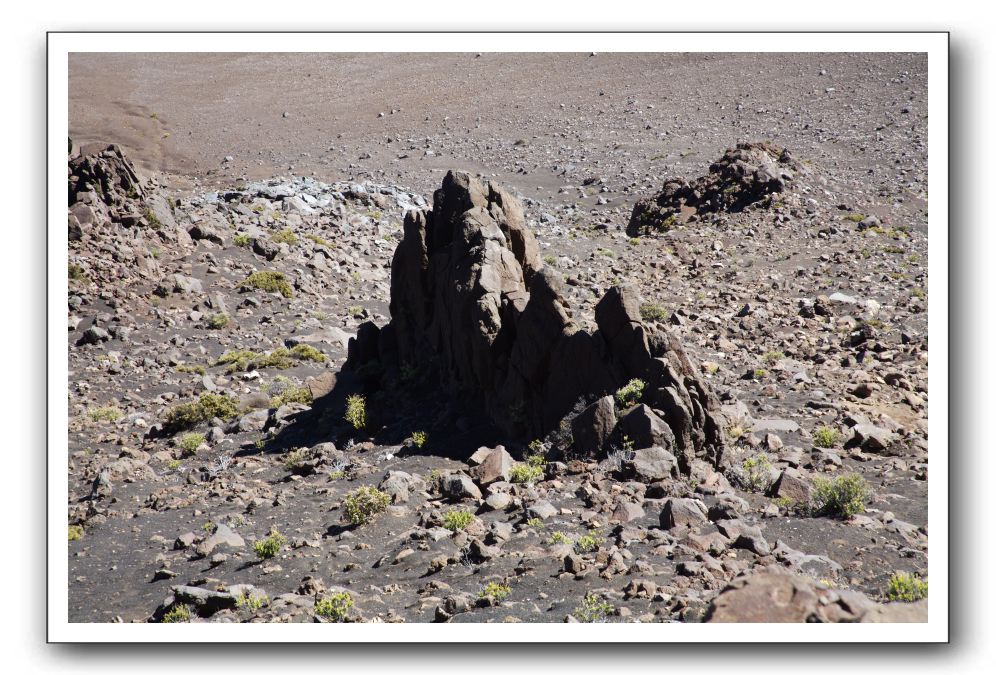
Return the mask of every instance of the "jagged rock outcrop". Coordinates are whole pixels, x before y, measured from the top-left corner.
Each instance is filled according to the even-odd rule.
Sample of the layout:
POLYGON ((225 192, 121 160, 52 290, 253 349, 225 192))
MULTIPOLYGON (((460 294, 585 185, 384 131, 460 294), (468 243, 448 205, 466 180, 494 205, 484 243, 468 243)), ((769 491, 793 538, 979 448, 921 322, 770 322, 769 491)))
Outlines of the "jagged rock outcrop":
POLYGON ((707 174, 689 182, 681 178, 669 178, 656 196, 642 199, 635 204, 627 230, 632 237, 650 231, 665 231, 676 224, 684 208, 687 214, 726 211, 739 211, 766 198, 770 195, 783 192, 803 169, 791 156, 789 151, 766 142, 758 143, 740 143, 733 149, 727 150, 721 159, 711 165, 707 174))
MULTIPOLYGON (((639 314, 640 299, 635 287, 626 284, 610 289, 596 307, 597 332, 582 331, 569 312, 560 275, 543 267, 534 237, 525 224, 519 201, 492 182, 484 183, 466 173, 449 172, 435 194, 432 211, 409 211, 404 220, 404 238, 397 248, 392 262, 391 323, 380 330, 372 323, 362 324, 350 346, 346 369, 358 371, 375 360, 390 374, 432 360, 442 385, 463 402, 477 404, 506 434, 522 439, 540 438, 559 427, 571 409, 613 393, 635 377, 646 382, 642 402, 669 430, 653 437, 658 444, 664 439, 685 472, 696 457, 717 466, 722 460, 723 434, 718 402, 695 372, 676 339, 668 333, 644 325, 639 314)), ((582 446, 588 454, 596 449, 592 439, 605 440, 609 430, 600 428, 584 436, 582 446)), ((615 418, 615 411, 601 411, 598 422, 615 418)))

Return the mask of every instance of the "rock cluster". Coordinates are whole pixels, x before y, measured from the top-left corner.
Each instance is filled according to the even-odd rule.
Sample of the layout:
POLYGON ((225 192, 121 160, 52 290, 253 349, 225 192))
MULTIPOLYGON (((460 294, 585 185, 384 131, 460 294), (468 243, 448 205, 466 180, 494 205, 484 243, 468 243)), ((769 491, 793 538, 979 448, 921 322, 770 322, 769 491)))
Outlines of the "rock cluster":
POLYGON ((404 221, 404 237, 392 258, 391 323, 380 330, 371 322, 360 327, 346 367, 356 370, 376 360, 389 372, 433 360, 442 384, 465 401, 474 401, 506 433, 522 439, 540 438, 557 429, 571 410, 590 404, 579 416, 590 424, 574 426, 574 434, 586 452, 598 451, 620 427, 639 447, 660 446, 674 453, 685 470, 696 457, 718 466, 724 441, 718 401, 695 372, 679 343, 668 332, 645 325, 640 316, 641 300, 635 287, 626 283, 611 288, 595 307, 596 331, 585 331, 573 320, 560 276, 544 267, 518 201, 492 182, 483 182, 465 173, 449 172, 434 196, 433 210, 409 211, 404 221), (634 378, 645 382, 641 405, 617 411, 610 395, 634 378), (618 424, 606 423, 619 416, 618 424))
POLYGON ((755 143, 744 142, 729 150, 709 167, 709 173, 690 182, 682 178, 669 178, 656 196, 642 199, 635 204, 627 230, 632 237, 648 231, 669 229, 682 215, 684 208, 686 215, 725 211, 739 211, 775 193, 782 193, 803 168, 791 156, 788 150, 774 146, 767 142, 755 143))

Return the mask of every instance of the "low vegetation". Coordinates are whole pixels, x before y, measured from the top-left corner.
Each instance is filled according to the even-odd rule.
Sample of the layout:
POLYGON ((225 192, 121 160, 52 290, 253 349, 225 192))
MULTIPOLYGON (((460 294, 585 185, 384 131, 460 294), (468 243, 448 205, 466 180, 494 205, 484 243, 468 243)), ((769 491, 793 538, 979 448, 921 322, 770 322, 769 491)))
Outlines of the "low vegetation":
POLYGON ((375 516, 385 510, 390 502, 390 498, 388 494, 376 488, 365 486, 356 489, 348 494, 343 501, 343 512, 347 521, 354 525, 362 525, 368 522, 375 516))
POLYGON ((640 305, 640 315, 643 320, 649 322, 663 322, 667 320, 670 315, 664 307, 656 303, 644 303, 640 305))
POLYGON ((239 415, 239 408, 236 400, 224 395, 207 392, 202 394, 196 402, 185 403, 175 406, 167 411, 164 422, 164 429, 169 433, 176 433, 193 427, 200 423, 209 421, 216 417, 224 421, 230 421, 239 415))
POLYGON ((837 429, 826 426, 821 426, 814 431, 813 436, 814 445, 821 448, 830 448, 834 447, 840 438, 840 433, 837 429))
POLYGON ((479 598, 484 599, 489 599, 496 605, 508 598, 512 590, 509 585, 496 582, 490 582, 484 586, 479 594, 479 598))
POLYGON ((271 271, 258 271, 249 275, 244 281, 240 283, 240 288, 279 293, 286 298, 293 298, 293 290, 289 281, 283 273, 271 271))
POLYGON ((87 410, 87 416, 93 421, 98 422, 102 421, 115 422, 119 420, 123 417, 122 411, 114 405, 108 405, 104 406, 96 407, 87 410))
POLYGON ((193 455, 202 444, 206 443, 206 437, 200 433, 191 432, 183 435, 176 444, 183 451, 184 455, 193 455))
POLYGON ((626 385, 618 390, 615 395, 616 400, 620 407, 624 409, 631 407, 639 403, 642 398, 646 384, 642 379, 634 378, 629 381, 626 385))
POLYGON ((814 478, 813 485, 813 494, 811 508, 814 514, 845 518, 864 512, 867 502, 870 498, 870 488, 866 480, 858 474, 848 474, 829 479, 821 477, 814 478))
POLYGON ((474 518, 473 514, 467 510, 452 510, 443 515, 443 527, 454 532, 463 530, 473 522, 474 518))
POLYGON ((903 572, 899 572, 892 575, 889 580, 888 586, 886 590, 886 596, 890 601, 913 602, 926 598, 928 595, 928 582, 914 575, 903 572))
POLYGON ((190 621, 191 617, 191 612, 189 607, 184 604, 172 605, 171 609, 164 614, 161 620, 162 623, 185 623, 190 621))
POLYGON ((580 623, 601 623, 606 621, 608 616, 614 612, 614 608, 611 604, 594 594, 588 593, 584 598, 581 604, 573 611, 573 615, 580 623))
POLYGON ((350 594, 345 591, 340 592, 329 593, 315 602, 314 609, 315 614, 330 621, 339 623, 344 622, 348 616, 350 609, 354 606, 354 602, 350 594))
POLYGON ((346 411, 344 417, 345 421, 352 425, 354 429, 361 430, 365 428, 367 421, 365 396, 358 395, 350 395, 347 399, 346 411))
POLYGON ((254 542, 253 549, 259 559, 263 560, 272 558, 276 556, 287 542, 286 538, 275 528, 270 531, 268 536, 254 542))

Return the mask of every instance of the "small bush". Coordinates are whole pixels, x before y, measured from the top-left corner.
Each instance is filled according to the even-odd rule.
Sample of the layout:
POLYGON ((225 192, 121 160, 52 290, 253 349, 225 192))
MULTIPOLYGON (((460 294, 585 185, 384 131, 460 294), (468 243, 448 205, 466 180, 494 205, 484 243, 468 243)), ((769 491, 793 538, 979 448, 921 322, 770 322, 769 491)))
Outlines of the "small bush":
POLYGON ((306 450, 302 448, 296 448, 287 453, 283 462, 285 467, 288 471, 295 472, 300 469, 308 458, 308 454, 306 450))
POLYGON ((233 238, 233 242, 235 246, 239 247, 246 248, 250 246, 252 242, 252 238, 247 234, 236 234, 233 238))
POLYGON ((759 455, 745 459, 742 463, 741 468, 744 475, 744 487, 750 491, 755 492, 763 492, 768 490, 772 483, 771 474, 772 466, 767 454, 761 453, 759 455))
POLYGON ((183 451, 185 455, 190 455, 194 454, 200 445, 206 442, 206 438, 203 434, 197 433, 187 433, 181 437, 177 444, 179 448, 183 451))
POLYGON ((327 595, 315 602, 314 609, 315 614, 334 622, 343 622, 347 617, 350 609, 354 606, 354 602, 351 596, 348 592, 344 592, 332 593, 327 595))
POLYGON ((527 520, 525 524, 530 528, 539 529, 545 529, 545 523, 541 518, 535 517, 527 520))
POLYGON ((589 533, 578 538, 575 543, 575 551, 580 554, 592 552, 596 550, 600 547, 604 540, 595 534, 589 533))
POLYGON ((367 523, 377 514, 385 511, 390 501, 389 495, 375 488, 364 486, 357 489, 347 495, 343 502, 343 509, 346 519, 354 525, 361 525, 367 523))
POLYGON ((277 408, 290 403, 298 403, 310 406, 313 402, 313 396, 309 388, 304 386, 292 386, 285 389, 280 393, 271 397, 269 404, 273 408, 277 408))
POLYGON ((443 516, 443 527, 454 532, 463 530, 474 521, 474 516, 470 511, 464 510, 455 510, 447 513, 443 516))
POLYGON ((417 448, 421 449, 426 443, 428 439, 427 433, 423 431, 416 431, 411 434, 408 440, 417 448))
POLYGON ((914 602, 928 597, 928 582, 916 576, 902 572, 891 575, 886 592, 887 598, 891 601, 914 602))
POLYGON ((642 379, 634 378, 629 381, 626 385, 618 390, 615 395, 616 400, 622 409, 628 408, 637 404, 642 398, 646 384, 642 379))
POLYGON ((249 275, 240 285, 241 288, 260 290, 267 292, 277 292, 287 298, 293 298, 293 290, 286 276, 282 272, 264 271, 258 271, 249 275))
POLYGON ((821 426, 814 431, 813 436, 814 445, 821 448, 833 448, 840 438, 840 432, 834 428, 826 426, 821 426))
POLYGON ((296 359, 304 361, 312 361, 322 363, 327 362, 327 357, 318 349, 310 345, 301 343, 290 349, 290 354, 296 359))
POLYGON ((814 479, 813 485, 812 510, 817 515, 825 515, 849 518, 854 515, 865 511, 865 505, 870 496, 870 487, 863 477, 856 474, 848 474, 829 479, 818 477, 814 479))
POLYGON ((68 279, 71 281, 87 281, 88 279, 82 266, 75 264, 70 264, 68 267, 68 279))
POLYGON ((267 595, 263 594, 244 593, 236 599, 236 607, 242 609, 246 609, 251 612, 255 612, 265 605, 269 603, 269 599, 267 595))
POLYGON ((600 623, 605 622, 608 616, 613 613, 614 607, 606 601, 593 594, 587 593, 580 606, 573 611, 573 616, 583 623, 600 623))
POLYGON ((184 604, 176 604, 169 611, 164 614, 161 620, 162 623, 182 623, 189 622, 191 617, 191 612, 189 607, 184 604))
POLYGON ((254 542, 253 548, 258 558, 263 559, 270 559, 277 555, 287 542, 286 538, 274 527, 266 538, 254 542))
POLYGON ((296 234, 289 228, 285 228, 272 236, 271 239, 274 243, 285 243, 289 245, 297 243, 298 239, 296 234))
POLYGON ((556 531, 551 534, 547 542, 551 545, 567 544, 573 546, 574 543, 572 539, 564 533, 559 531, 556 531))
POLYGON ((479 595, 479 598, 488 598, 492 600, 494 604, 499 604, 507 598, 511 593, 512 588, 508 585, 496 582, 489 582, 482 590, 479 595))
POLYGON ((88 409, 87 414, 92 421, 104 421, 115 422, 119 420, 123 417, 123 412, 114 405, 107 405, 88 409))
POLYGON ((303 235, 308 239, 315 243, 315 244, 329 248, 334 248, 334 244, 314 234, 308 234, 303 235))
POLYGON ((228 422, 238 416, 239 409, 236 401, 228 396, 208 392, 201 395, 196 402, 180 404, 168 410, 165 417, 164 426, 168 433, 175 433, 192 427, 202 422, 206 422, 216 417, 228 422))
POLYGON ((344 419, 353 426, 354 429, 361 430, 365 428, 367 422, 365 397, 361 395, 350 395, 347 399, 347 405, 344 419))
POLYGON ((775 365, 779 361, 785 357, 784 353, 778 350, 770 350, 765 353, 762 358, 765 363, 770 366, 775 365))
POLYGON ((514 483, 533 483, 543 479, 545 474, 544 469, 540 466, 536 466, 526 463, 520 463, 513 466, 510 471, 510 481, 514 483))
POLYGON ((641 318, 645 321, 663 322, 668 319, 669 313, 661 305, 654 303, 644 303, 640 305, 640 312, 641 318))
POLYGON ((83 538, 84 530, 82 526, 78 525, 70 525, 68 529, 68 541, 77 541, 83 538))
POLYGON ((181 364, 176 366, 175 371, 183 373, 195 373, 203 376, 206 372, 206 368, 202 365, 196 364, 193 365, 189 364, 181 364))
POLYGON ((230 321, 230 316, 225 313, 221 312, 211 315, 207 321, 208 328, 217 330, 226 327, 230 321))

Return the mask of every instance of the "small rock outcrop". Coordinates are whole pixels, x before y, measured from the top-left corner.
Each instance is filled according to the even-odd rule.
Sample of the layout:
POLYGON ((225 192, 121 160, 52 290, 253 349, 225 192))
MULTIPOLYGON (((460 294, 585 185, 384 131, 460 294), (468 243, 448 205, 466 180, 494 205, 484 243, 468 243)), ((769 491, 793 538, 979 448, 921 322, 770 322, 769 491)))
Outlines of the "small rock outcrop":
POLYGON ((625 284, 611 288, 595 307, 596 332, 583 331, 570 315, 560 275, 543 267, 532 232, 527 228, 519 202, 501 187, 460 172, 449 172, 434 196, 433 209, 408 211, 404 223, 404 237, 394 253, 391 283, 391 322, 381 329, 371 322, 362 325, 350 345, 347 371, 395 373, 431 362, 442 386, 465 403, 475 403, 503 432, 514 438, 535 439, 561 428, 565 415, 603 398, 589 434, 574 426, 581 448, 590 455, 610 436, 605 423, 617 418, 610 395, 634 378, 646 383, 640 403, 666 427, 651 439, 674 453, 685 472, 695 458, 718 466, 722 458, 723 434, 718 401, 695 372, 679 343, 670 333, 644 325, 640 317, 640 298, 634 286, 625 284), (366 368, 376 362, 380 369, 366 368))
POLYGON ((795 162, 788 150, 766 143, 748 143, 744 142, 729 150, 709 167, 709 173, 690 182, 681 178, 671 178, 665 181, 662 189, 656 196, 642 199, 635 204, 627 231, 632 237, 651 231, 665 231, 677 223, 682 215, 725 211, 736 212, 761 201, 770 195, 783 192, 802 170, 802 166, 795 162))
POLYGON ((844 622, 881 623, 885 622, 916 623, 927 621, 927 602, 878 604, 863 594, 856 591, 829 588, 809 576, 778 572, 759 573, 740 577, 732 581, 710 604, 704 619, 706 623, 835 623, 844 622))

